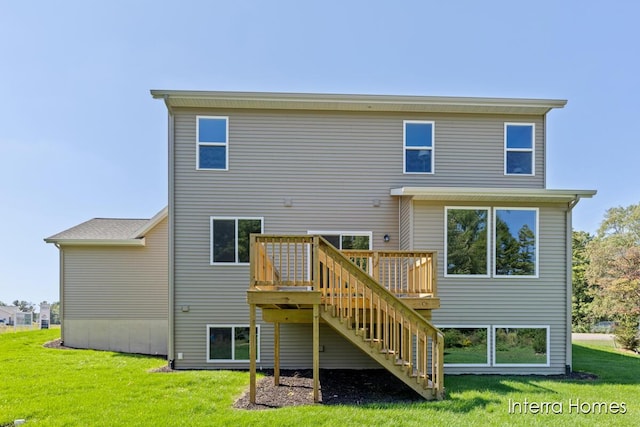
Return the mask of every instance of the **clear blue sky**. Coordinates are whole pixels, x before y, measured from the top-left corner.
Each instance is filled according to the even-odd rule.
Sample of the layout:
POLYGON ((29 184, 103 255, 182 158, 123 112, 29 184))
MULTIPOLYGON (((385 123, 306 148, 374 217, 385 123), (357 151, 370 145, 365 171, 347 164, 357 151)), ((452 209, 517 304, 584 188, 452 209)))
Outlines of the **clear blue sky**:
POLYGON ((567 107, 548 114, 548 188, 599 190, 596 198, 581 201, 574 211, 574 228, 594 233, 608 208, 640 203, 640 138, 633 131, 640 117, 640 1, 539 1, 299 1, 45 1, 4 0, 0 2, 0 237, 0 300, 58 301, 58 250, 41 239, 94 217, 151 217, 167 203, 166 111, 162 102, 151 99, 149 89, 227 90, 547 98, 569 99, 567 107))

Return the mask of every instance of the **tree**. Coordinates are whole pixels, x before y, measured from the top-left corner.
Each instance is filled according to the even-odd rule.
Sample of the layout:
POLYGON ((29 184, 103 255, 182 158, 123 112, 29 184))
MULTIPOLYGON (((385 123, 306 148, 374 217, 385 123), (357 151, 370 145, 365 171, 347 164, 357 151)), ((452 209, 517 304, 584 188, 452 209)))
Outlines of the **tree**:
POLYGON ((572 298, 572 329, 577 332, 588 332, 595 319, 592 309, 593 293, 593 285, 587 280, 586 271, 589 264, 589 260, 586 248, 588 244, 593 238, 592 234, 582 231, 573 231, 572 238, 573 251, 572 260, 572 283, 573 287, 572 298))
POLYGON ((25 312, 31 312, 33 311, 35 307, 34 303, 22 300, 14 300, 12 303, 13 305, 18 307, 20 311, 25 312))
POLYGON ((51 304, 50 309, 50 323, 53 324, 59 324, 61 323, 60 314, 60 302, 55 302, 51 304))
POLYGON ((618 325, 615 332, 617 340, 624 348, 635 349, 640 343, 638 336, 638 320, 640 316, 640 205, 633 205, 626 207, 616 207, 608 210, 595 238, 586 246, 590 262, 587 268, 587 279, 597 285, 593 292, 594 300, 594 313, 617 321, 618 325))

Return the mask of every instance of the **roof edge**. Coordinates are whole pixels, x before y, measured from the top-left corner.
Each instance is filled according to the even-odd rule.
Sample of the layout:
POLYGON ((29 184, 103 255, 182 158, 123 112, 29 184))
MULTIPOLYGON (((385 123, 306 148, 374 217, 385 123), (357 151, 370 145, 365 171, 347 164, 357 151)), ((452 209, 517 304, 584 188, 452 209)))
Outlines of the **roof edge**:
POLYGON ((582 198, 591 198, 598 192, 594 190, 547 189, 515 188, 486 188, 464 187, 398 187, 390 189, 390 196, 408 196, 420 200, 451 200, 454 198, 460 200, 488 200, 492 198, 506 200, 518 200, 527 201, 533 199, 537 199, 537 201, 576 201, 582 198))
POLYGON ((142 238, 151 230, 163 220, 168 217, 168 206, 166 206, 161 210, 148 221, 148 223, 139 228, 133 235, 133 238, 136 239, 142 238))
POLYGON ((62 246, 146 246, 145 237, 141 238, 121 239, 53 239, 47 238, 43 240, 47 243, 53 243, 62 246))
POLYGON ((346 94, 310 93, 260 92, 210 91, 173 90, 150 90, 153 99, 163 99, 168 107, 215 107, 219 106, 237 108, 281 108, 304 109, 328 109, 378 111, 426 111, 477 112, 485 109, 489 112, 498 112, 515 109, 520 112, 529 111, 538 113, 542 111, 545 113, 554 108, 562 108, 567 104, 566 100, 556 99, 507 98, 398 95, 346 94))

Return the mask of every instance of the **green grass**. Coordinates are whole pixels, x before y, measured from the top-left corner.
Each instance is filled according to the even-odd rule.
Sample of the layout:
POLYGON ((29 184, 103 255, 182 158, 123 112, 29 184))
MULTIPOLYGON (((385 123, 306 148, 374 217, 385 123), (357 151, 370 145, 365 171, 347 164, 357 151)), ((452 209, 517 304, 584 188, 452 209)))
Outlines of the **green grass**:
POLYGON ((574 364, 576 369, 598 374, 598 380, 557 380, 540 377, 495 376, 446 376, 448 396, 445 401, 410 404, 386 404, 363 406, 310 406, 261 411, 234 410, 231 403, 248 387, 248 372, 216 371, 187 371, 171 373, 152 373, 148 370, 166 364, 159 358, 86 350, 64 350, 43 348, 41 344, 58 336, 60 330, 46 330, 0 334, 0 427, 21 418, 27 420, 26 426, 202 426, 223 425, 236 426, 267 425, 290 426, 345 426, 508 425, 637 425, 640 418, 640 357, 619 353, 615 349, 597 342, 574 345, 574 364), (569 400, 584 402, 626 402, 627 414, 569 414, 569 400), (561 402, 564 406, 563 414, 509 414, 509 401, 523 403, 525 399, 536 402, 561 402))

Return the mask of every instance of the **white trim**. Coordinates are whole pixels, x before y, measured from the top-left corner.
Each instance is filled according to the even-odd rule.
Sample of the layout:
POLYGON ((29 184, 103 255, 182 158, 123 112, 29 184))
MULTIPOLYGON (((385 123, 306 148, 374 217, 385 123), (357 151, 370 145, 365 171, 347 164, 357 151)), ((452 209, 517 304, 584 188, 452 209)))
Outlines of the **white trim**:
POLYGON ((465 201, 504 202, 552 202, 575 203, 581 198, 590 198, 597 194, 596 190, 535 189, 529 188, 497 188, 475 187, 426 187, 399 187, 390 189, 390 196, 409 196, 415 200, 448 201, 456 202, 465 201))
POLYGON ((435 172, 434 168, 435 162, 435 121, 409 120, 403 120, 403 174, 429 175, 433 175, 435 172), (408 148, 406 144, 406 124, 431 124, 431 146, 413 146, 408 148), (429 172, 408 172, 406 168, 406 154, 407 150, 419 151, 420 150, 427 150, 431 151, 431 163, 429 172))
POLYGON ((535 159, 535 150, 536 140, 535 123, 504 122, 503 134, 504 142, 504 176, 535 176, 535 168, 536 164, 535 159), (532 133, 532 145, 531 149, 519 148, 507 148, 507 127, 509 126, 522 126, 520 127, 530 126, 532 133), (532 154, 531 159, 531 174, 517 173, 507 173, 507 152, 529 152, 532 154))
POLYGON ((212 116, 196 115, 196 170, 221 171, 229 171, 229 116, 212 116), (199 137, 199 123, 200 119, 208 119, 225 120, 226 125, 225 136, 226 141, 224 143, 216 142, 200 142, 199 137), (201 168, 199 162, 199 146, 210 146, 225 147, 225 168, 201 168))
POLYGON ((493 325, 492 333, 493 339, 492 350, 493 366, 500 367, 550 367, 550 325, 493 325), (496 340, 497 336, 496 331, 498 328, 511 329, 546 329, 546 363, 536 364, 531 363, 527 364, 501 363, 496 363, 496 340))
POLYGON ((539 221, 540 215, 539 208, 535 207, 497 207, 493 207, 493 243, 492 252, 493 264, 492 277, 500 279, 539 279, 539 238, 540 232, 539 221), (497 221, 497 217, 496 210, 510 210, 533 211, 535 212, 535 275, 498 275, 496 272, 497 260, 496 262, 497 226, 496 228, 497 221))
POLYGON ((135 234, 134 233, 134 238, 139 238, 143 237, 152 229, 163 220, 168 217, 168 207, 165 207, 150 219, 147 223, 137 230, 135 234))
POLYGON ((491 334, 492 330, 491 325, 437 325, 438 329, 486 329, 487 333, 487 342, 486 340, 487 352, 486 356, 487 358, 487 364, 459 363, 444 363, 445 367, 491 367, 492 336, 491 334))
MULTIPOLYGON (((240 324, 206 324, 206 363, 248 363, 251 359, 235 359, 235 347, 234 343, 235 339, 235 328, 250 328, 250 325, 240 324), (231 328, 231 335, 232 341, 231 343, 232 359, 210 359, 210 328, 231 328)), ((260 362, 260 340, 261 336, 260 331, 260 325, 256 325, 257 343, 257 353, 256 362, 260 362)))
POLYGON ((444 277, 463 278, 490 278, 492 273, 491 266, 491 251, 492 235, 491 231, 493 223, 491 213, 492 212, 490 207, 476 206, 445 206, 444 217, 444 262, 443 271, 444 277), (486 227, 487 239, 486 256, 487 260, 486 269, 487 273, 474 275, 470 274, 450 274, 447 272, 448 268, 448 210, 485 210, 487 213, 487 223, 486 227))
POLYGON ((244 266, 249 265, 249 262, 238 262, 238 220, 257 220, 261 221, 261 234, 264 234, 264 217, 248 217, 226 216, 210 216, 210 265, 223 266, 237 266, 239 265, 244 266), (235 247, 234 254, 235 262, 214 262, 214 247, 213 224, 214 220, 235 220, 234 229, 234 243, 235 247))

